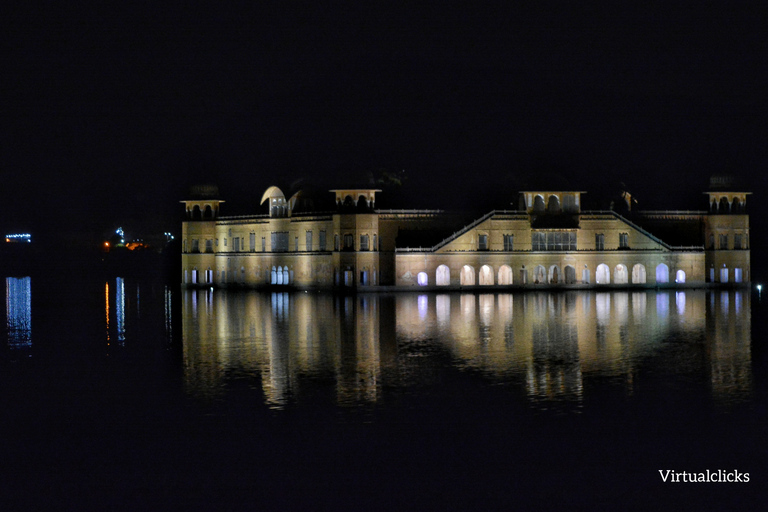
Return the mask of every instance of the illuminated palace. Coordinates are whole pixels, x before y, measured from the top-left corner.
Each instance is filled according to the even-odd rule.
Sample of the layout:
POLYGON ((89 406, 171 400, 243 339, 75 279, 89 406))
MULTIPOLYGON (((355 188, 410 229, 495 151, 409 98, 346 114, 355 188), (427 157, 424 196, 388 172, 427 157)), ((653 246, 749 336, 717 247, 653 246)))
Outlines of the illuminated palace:
POLYGON ((708 209, 700 211, 631 211, 632 201, 627 201, 629 212, 622 214, 614 210, 582 211, 582 192, 550 190, 521 191, 517 210, 495 210, 470 221, 440 210, 384 210, 375 208, 378 189, 336 189, 327 194, 330 208, 317 208, 318 201, 300 191, 288 198, 274 185, 261 196, 262 213, 244 216, 222 216, 217 187, 203 185, 192 189, 191 199, 185 200, 186 217, 182 236, 182 281, 185 286, 246 287, 290 287, 302 289, 402 290, 419 289, 585 287, 651 287, 740 286, 750 282, 749 220, 746 211, 747 192, 712 190, 706 193, 708 209))

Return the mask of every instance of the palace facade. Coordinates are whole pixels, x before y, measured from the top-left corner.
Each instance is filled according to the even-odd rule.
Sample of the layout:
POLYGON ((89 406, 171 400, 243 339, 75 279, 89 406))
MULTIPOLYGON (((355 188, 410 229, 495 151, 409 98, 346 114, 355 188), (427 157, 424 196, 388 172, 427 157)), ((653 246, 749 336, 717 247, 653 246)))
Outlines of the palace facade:
POLYGON ((222 216, 218 189, 210 186, 193 188, 192 199, 184 200, 186 216, 182 231, 182 282, 184 286, 358 290, 479 289, 529 289, 533 288, 746 286, 751 281, 749 219, 746 210, 747 191, 706 191, 709 209, 700 211, 636 211, 624 215, 612 210, 582 210, 582 191, 521 191, 517 210, 495 210, 467 222, 459 215, 437 210, 381 210, 376 208, 377 189, 331 189, 336 205, 327 211, 314 211, 313 202, 299 191, 288 199, 278 187, 269 187, 260 200, 266 213, 243 216, 222 216))

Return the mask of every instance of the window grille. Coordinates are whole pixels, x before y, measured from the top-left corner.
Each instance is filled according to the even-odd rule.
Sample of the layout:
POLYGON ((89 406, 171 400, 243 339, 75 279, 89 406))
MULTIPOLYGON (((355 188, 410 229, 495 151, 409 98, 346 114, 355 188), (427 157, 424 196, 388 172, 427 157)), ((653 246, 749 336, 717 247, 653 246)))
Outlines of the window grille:
POLYGON ((532 250, 537 251, 574 251, 577 249, 576 240, 576 231, 542 231, 538 232, 534 231, 532 234, 532 250))

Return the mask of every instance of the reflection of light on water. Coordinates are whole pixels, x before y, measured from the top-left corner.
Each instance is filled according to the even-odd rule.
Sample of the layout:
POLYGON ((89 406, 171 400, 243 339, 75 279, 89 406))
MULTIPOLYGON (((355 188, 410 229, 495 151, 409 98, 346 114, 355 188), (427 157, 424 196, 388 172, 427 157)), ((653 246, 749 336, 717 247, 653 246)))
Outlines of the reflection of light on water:
POLYGON ((615 303, 616 319, 620 325, 626 325, 628 320, 629 308, 629 293, 618 293, 614 295, 615 303))
POLYGON ((722 313, 727 316, 728 315, 729 307, 729 292, 725 291, 720 292, 720 297, 722 313))
POLYGON ((470 294, 462 294, 460 298, 460 304, 461 310, 463 315, 466 320, 470 320, 474 318, 475 312, 475 296, 470 294))
POLYGON ((656 303, 657 315, 660 319, 664 319, 668 317, 669 311, 669 295, 664 292, 658 292, 656 298, 656 303))
POLYGON ((110 310, 109 306, 110 302, 109 295, 109 286, 108 281, 105 285, 105 313, 106 331, 107 345, 109 345, 111 340, 110 339, 110 319, 109 310, 110 310))
POLYGON ((605 292, 595 293, 595 300, 597 320, 600 325, 604 325, 608 324, 610 320, 610 316, 611 294, 605 292))
POLYGON ((285 292, 278 293, 273 291, 272 296, 272 309, 274 318, 280 320, 284 320, 287 316, 288 303, 289 299, 288 296, 289 294, 285 292))
POLYGON ((486 327, 490 325, 492 318, 494 306, 494 301, 495 295, 491 294, 483 294, 479 296, 480 321, 483 326, 486 327))
POLYGON ((119 277, 116 280, 116 305, 117 337, 119 342, 125 342, 125 302, 124 279, 119 277))
POLYGON ((428 297, 425 295, 419 295, 417 300, 418 304, 419 318, 424 319, 427 313, 428 301, 428 297))
POLYGON ((719 314, 713 315, 713 328, 707 331, 712 333, 712 342, 709 350, 711 355, 710 363, 712 390, 719 403, 728 404, 749 399, 752 393, 751 332, 750 325, 751 321, 750 294, 735 290, 720 292, 719 297, 720 303, 719 314), (731 295, 733 295, 734 308, 730 309, 731 295))
POLYGON ((114 299, 115 322, 116 330, 116 338, 119 345, 124 345, 125 339, 125 284, 123 278, 117 277, 115 287, 115 298, 111 299, 109 283, 105 282, 105 324, 107 345, 110 345, 112 338, 110 319, 110 304, 114 299))
POLYGON ((31 277, 14 278, 10 277, 6 279, 6 301, 7 323, 8 343, 11 348, 19 348, 32 345, 31 335, 31 277))
POLYGON ((451 302, 450 300, 451 296, 448 294, 441 294, 436 296, 435 300, 436 304, 436 314, 437 320, 439 325, 444 326, 448 325, 450 320, 450 306, 451 302))
POLYGON ((193 315, 193 292, 182 295, 185 374, 191 392, 223 394, 228 380, 238 375, 257 379, 267 405, 281 407, 307 393, 316 393, 312 378, 333 391, 336 404, 357 405, 379 401, 383 390, 433 378, 437 366, 441 373, 471 369, 486 378, 507 386, 519 386, 531 402, 548 409, 553 402, 583 404, 588 379, 605 377, 628 393, 646 392, 636 385, 638 378, 664 378, 664 385, 676 386, 679 367, 692 368, 711 380, 711 394, 731 401, 736 393, 749 393, 751 379, 748 295, 709 293, 722 303, 710 310, 704 290, 676 294, 674 322, 668 317, 672 292, 575 292, 507 294, 459 294, 415 295, 336 297, 301 294, 217 293, 210 314, 193 315), (669 352, 662 341, 676 339, 675 350, 669 352), (646 311, 649 295, 654 293, 656 308, 646 311), (722 305, 730 302, 739 304, 740 314, 722 305), (706 339, 707 350, 701 351, 701 340, 706 339))
POLYGON ((502 320, 506 323, 510 321, 512 317, 513 311, 513 296, 510 294, 502 294, 497 296, 498 310, 502 320))
POLYGON ((684 291, 675 291, 675 299, 677 310, 678 315, 683 316, 685 313, 686 300, 686 296, 684 291))
POLYGON ((633 319, 635 324, 642 323, 646 314, 646 308, 647 298, 645 292, 632 292, 632 299, 633 319))
POLYGON ((166 285, 164 288, 164 311, 165 329, 168 340, 170 343, 172 340, 172 293, 170 288, 166 285))

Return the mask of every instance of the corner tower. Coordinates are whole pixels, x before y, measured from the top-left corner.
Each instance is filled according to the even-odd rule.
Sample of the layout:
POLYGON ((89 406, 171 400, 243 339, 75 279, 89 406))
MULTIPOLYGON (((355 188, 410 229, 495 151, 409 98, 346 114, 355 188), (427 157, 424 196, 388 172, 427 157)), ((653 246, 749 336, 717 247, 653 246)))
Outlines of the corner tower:
POLYGON ((215 267, 214 256, 215 224, 220 212, 220 206, 224 201, 219 198, 218 186, 213 185, 198 185, 190 188, 190 199, 181 201, 185 206, 185 219, 182 225, 182 285, 187 286, 209 285, 215 281, 213 276, 215 267))
POLYGON ((751 282, 750 253, 750 238, 749 217, 747 213, 747 198, 751 193, 737 190, 732 177, 724 175, 711 176, 709 190, 705 192, 708 202, 708 213, 705 217, 704 227, 707 281, 715 283, 732 283, 736 285, 745 284, 751 282))

